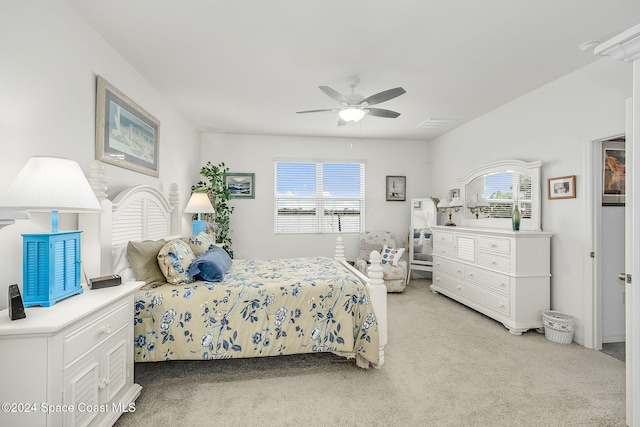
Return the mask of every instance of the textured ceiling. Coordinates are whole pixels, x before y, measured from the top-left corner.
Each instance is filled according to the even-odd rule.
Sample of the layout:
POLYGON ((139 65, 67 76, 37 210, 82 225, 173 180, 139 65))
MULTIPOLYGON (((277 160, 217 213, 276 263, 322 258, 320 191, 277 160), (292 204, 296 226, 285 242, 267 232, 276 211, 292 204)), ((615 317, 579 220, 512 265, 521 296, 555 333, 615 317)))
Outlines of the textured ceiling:
POLYGON ((72 7, 116 49, 200 131, 257 134, 428 140, 598 59, 577 49, 584 41, 608 39, 640 22, 640 0, 400 0, 392 1, 339 0, 305 1, 300 0, 244 1, 190 0, 68 0, 72 7), (346 78, 355 75, 361 80, 356 92, 366 96, 401 85, 408 93, 377 106, 402 113, 395 119, 366 116, 360 123, 338 127, 336 113, 294 114, 301 110, 333 108, 339 105, 318 89, 321 84, 347 94, 346 78), (420 129, 419 125, 429 118, 454 119, 455 123, 441 130, 420 129))

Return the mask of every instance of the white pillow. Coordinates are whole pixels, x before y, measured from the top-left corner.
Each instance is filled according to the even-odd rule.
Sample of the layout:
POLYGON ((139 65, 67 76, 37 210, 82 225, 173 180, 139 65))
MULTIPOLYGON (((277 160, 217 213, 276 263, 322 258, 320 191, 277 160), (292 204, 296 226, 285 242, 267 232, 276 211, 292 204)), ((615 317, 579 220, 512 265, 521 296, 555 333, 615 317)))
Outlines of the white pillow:
POLYGON ((112 268, 113 274, 116 274, 120 276, 122 280, 122 282, 135 281, 135 277, 127 256, 127 243, 121 243, 123 244, 116 245, 112 247, 112 268))
POLYGON ((381 257, 382 259, 381 264, 386 265, 384 264, 389 264, 394 266, 398 266, 398 262, 401 258, 405 250, 404 248, 395 248, 385 245, 382 252, 381 257))

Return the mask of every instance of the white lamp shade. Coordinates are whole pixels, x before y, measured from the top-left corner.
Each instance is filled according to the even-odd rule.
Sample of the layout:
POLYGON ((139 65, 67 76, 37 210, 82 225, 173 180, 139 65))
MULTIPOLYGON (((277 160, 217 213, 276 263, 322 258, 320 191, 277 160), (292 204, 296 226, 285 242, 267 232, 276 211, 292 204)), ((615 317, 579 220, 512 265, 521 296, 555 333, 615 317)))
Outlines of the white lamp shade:
POLYGON ((215 213, 215 210, 207 194, 205 193, 193 193, 184 211, 186 213, 215 213))
POLYGON ((54 210, 66 212, 80 212, 103 211, 101 206, 85 176, 77 162, 68 159, 47 157, 33 157, 25 165, 9 187, 6 193, 0 197, 0 206, 20 207, 32 211, 45 211, 54 210))
POLYGON ((443 199, 438 203, 437 208, 448 208, 450 206, 448 200, 444 199, 443 199))
POLYGON ((463 202, 461 198, 457 197, 456 197, 452 199, 449 205, 451 207, 459 207, 463 206, 463 202))
POLYGON ((348 123, 352 123, 360 121, 365 115, 365 111, 357 107, 348 107, 343 109, 338 113, 341 119, 348 123))

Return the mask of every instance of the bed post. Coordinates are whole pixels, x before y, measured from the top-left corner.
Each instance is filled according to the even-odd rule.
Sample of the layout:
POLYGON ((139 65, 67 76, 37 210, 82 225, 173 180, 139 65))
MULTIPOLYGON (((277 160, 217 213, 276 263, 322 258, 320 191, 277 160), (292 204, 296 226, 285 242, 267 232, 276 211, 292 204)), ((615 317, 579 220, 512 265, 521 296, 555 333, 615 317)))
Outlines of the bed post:
POLYGON ((101 213, 84 213, 78 214, 78 223, 79 229, 83 231, 81 236, 82 240, 81 248, 82 252, 82 263, 85 274, 89 277, 95 277, 107 274, 113 274, 110 272, 111 258, 111 201, 107 199, 107 192, 108 188, 103 164, 95 159, 89 165, 87 173, 87 179, 103 209, 101 213))
POLYGON ((388 341, 387 328, 387 289, 383 281, 383 276, 381 264, 381 255, 377 250, 370 253, 370 264, 368 271, 370 294, 374 311, 378 325, 379 335, 379 359, 376 368, 380 368, 384 363, 384 349, 388 341))
POLYGON ((371 302, 378 325, 379 341, 379 348, 378 363, 374 368, 379 368, 383 366, 384 362, 384 349, 388 341, 387 328, 388 321, 387 314, 387 289, 384 284, 381 263, 381 254, 377 251, 373 251, 370 255, 370 261, 371 265, 368 269, 368 278, 346 262, 343 240, 339 235, 336 239, 335 254, 335 259, 342 262, 346 266, 354 271, 358 275, 366 280, 370 293, 371 302))
POLYGON ((171 213, 170 230, 170 235, 182 235, 181 227, 182 229, 181 223, 180 200, 180 196, 177 183, 172 183, 170 186, 170 190, 168 198, 170 204, 173 209, 171 213))

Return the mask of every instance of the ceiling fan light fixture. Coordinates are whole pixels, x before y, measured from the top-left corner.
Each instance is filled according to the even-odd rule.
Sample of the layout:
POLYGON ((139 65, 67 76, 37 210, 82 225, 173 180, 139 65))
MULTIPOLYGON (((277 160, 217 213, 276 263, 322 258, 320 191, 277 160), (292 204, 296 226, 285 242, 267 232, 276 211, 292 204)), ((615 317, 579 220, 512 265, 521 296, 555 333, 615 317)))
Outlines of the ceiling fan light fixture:
POLYGON ((348 107, 339 111, 339 115, 341 119, 348 123, 354 123, 359 121, 366 115, 365 111, 357 107, 348 107))

